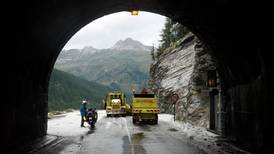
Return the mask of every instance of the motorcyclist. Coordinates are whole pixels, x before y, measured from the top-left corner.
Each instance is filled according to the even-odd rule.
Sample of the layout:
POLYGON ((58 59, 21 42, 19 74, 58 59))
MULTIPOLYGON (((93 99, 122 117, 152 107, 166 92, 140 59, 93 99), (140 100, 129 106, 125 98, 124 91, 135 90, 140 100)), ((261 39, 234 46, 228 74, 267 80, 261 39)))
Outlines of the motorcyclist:
POLYGON ((89 109, 88 109, 87 113, 87 117, 91 117, 92 118, 94 123, 96 123, 98 116, 96 109, 97 108, 91 108, 89 109))
POLYGON ((87 111, 86 104, 87 104, 86 100, 83 100, 81 104, 80 110, 81 118, 81 127, 85 127, 84 126, 85 119, 87 115, 87 111))

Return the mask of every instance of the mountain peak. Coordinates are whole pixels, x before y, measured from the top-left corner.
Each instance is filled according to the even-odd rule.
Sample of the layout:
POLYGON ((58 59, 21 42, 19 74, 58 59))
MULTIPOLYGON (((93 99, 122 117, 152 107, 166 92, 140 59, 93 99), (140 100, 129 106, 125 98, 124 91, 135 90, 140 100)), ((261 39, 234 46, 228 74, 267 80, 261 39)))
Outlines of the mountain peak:
POLYGON ((126 42, 139 42, 134 40, 133 39, 129 37, 124 40, 126 42))
POLYGON ((150 47, 148 46, 143 45, 142 43, 136 40, 134 40, 131 38, 127 38, 124 40, 120 40, 114 44, 114 46, 110 49, 119 50, 138 50, 149 51, 150 49, 150 47))
POLYGON ((84 49, 83 47, 81 51, 80 49, 81 52, 85 54, 88 53, 92 54, 96 52, 97 51, 99 51, 97 49, 91 46, 85 46, 84 49))

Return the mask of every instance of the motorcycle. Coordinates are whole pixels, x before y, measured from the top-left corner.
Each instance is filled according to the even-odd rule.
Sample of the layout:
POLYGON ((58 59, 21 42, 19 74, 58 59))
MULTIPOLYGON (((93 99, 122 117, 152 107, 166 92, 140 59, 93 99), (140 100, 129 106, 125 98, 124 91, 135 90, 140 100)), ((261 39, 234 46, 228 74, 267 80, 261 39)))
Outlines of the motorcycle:
POLYGON ((95 127, 95 123, 97 122, 98 115, 96 109, 94 109, 90 108, 89 110, 88 108, 86 119, 87 123, 91 126, 89 127, 93 127, 91 128, 95 127))

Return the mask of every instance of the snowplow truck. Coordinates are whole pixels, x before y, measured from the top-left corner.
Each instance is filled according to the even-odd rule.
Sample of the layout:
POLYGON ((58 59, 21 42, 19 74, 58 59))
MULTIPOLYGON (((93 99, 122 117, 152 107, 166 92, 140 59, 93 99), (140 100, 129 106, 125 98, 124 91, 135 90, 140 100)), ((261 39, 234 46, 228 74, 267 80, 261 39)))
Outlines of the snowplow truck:
POLYGON ((126 116, 126 97, 124 93, 120 92, 109 92, 106 97, 105 101, 106 105, 106 109, 107 117, 108 117, 112 115, 117 115, 126 116))
POLYGON ((151 122, 154 124, 158 124, 158 114, 160 113, 160 109, 157 103, 158 101, 154 94, 135 94, 133 95, 132 112, 132 119, 134 124, 138 122, 151 122))

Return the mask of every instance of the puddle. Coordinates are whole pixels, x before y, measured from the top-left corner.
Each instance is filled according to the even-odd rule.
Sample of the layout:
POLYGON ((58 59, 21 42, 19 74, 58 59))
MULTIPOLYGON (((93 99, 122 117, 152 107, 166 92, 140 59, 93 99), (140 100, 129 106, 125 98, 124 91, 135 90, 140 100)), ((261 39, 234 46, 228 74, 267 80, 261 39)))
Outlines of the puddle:
POLYGON ((141 140, 145 137, 143 132, 138 133, 134 134, 132 136, 132 144, 139 144, 141 140))
POLYGON ((145 137, 145 136, 143 132, 141 132, 139 133, 133 134, 131 140, 132 140, 130 143, 128 136, 124 136, 123 139, 123 154, 130 154, 135 153, 140 154, 138 153, 143 154, 147 154, 147 153, 143 146, 141 142, 145 137))
POLYGON ((169 128, 168 130, 173 132, 177 132, 178 130, 174 128, 169 128))

